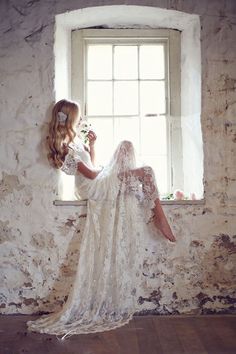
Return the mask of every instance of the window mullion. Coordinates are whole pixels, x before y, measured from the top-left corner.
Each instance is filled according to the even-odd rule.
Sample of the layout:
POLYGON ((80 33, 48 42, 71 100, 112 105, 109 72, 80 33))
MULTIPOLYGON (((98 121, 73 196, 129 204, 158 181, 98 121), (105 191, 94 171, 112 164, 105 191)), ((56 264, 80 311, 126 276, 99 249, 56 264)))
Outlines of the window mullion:
POLYGON ((141 155, 142 147, 141 149, 142 145, 141 133, 142 129, 141 124, 142 126, 141 111, 140 94, 140 45, 138 45, 138 107, 139 131, 139 155, 141 155))
POLYGON ((84 77, 85 79, 83 80, 84 84, 84 113, 87 118, 88 106, 87 97, 88 97, 87 93, 88 87, 87 80, 88 82, 87 76, 88 78, 87 69, 87 55, 88 47, 86 41, 84 41, 84 77))
POLYGON ((112 48, 112 112, 113 128, 113 147, 114 149, 115 133, 115 128, 114 111, 114 49, 115 47, 113 43, 112 48))

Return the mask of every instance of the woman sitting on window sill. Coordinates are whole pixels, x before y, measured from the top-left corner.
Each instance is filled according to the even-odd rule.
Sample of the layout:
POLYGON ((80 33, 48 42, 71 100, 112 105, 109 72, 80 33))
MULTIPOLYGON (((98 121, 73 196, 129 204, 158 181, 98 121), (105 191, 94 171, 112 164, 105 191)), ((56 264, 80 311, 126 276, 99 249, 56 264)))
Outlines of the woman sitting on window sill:
POLYGON ((70 175, 75 175, 75 193, 83 199, 87 199, 87 216, 80 246, 80 256, 75 279, 67 300, 62 309, 58 312, 44 316, 34 321, 27 321, 29 330, 44 333, 62 335, 62 339, 74 334, 97 332, 113 329, 121 326, 130 321, 137 309, 135 293, 136 279, 142 266, 140 263, 142 251, 140 236, 149 233, 148 224, 153 221, 155 225, 170 242, 176 241, 160 204, 159 194, 153 170, 150 166, 136 167, 135 152, 132 143, 126 140, 119 143, 111 158, 109 163, 102 168, 96 168, 94 146, 96 139, 96 134, 90 130, 88 135, 89 143, 89 149, 76 134, 76 127, 81 121, 80 107, 77 102, 66 100, 60 100, 54 106, 50 125, 48 142, 50 151, 48 157, 52 165, 70 175))

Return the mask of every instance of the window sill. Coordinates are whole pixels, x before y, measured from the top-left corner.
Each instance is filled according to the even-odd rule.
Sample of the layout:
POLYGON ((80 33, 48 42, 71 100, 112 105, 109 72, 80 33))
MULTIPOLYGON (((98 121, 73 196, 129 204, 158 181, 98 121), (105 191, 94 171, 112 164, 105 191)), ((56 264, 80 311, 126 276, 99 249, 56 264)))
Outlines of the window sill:
MULTIPOLYGON (((161 204, 164 205, 205 205, 206 200, 205 199, 201 199, 199 200, 161 200, 161 204)), ((67 200, 69 201, 63 200, 54 200, 53 203, 56 206, 86 206, 87 204, 87 200, 67 200)))

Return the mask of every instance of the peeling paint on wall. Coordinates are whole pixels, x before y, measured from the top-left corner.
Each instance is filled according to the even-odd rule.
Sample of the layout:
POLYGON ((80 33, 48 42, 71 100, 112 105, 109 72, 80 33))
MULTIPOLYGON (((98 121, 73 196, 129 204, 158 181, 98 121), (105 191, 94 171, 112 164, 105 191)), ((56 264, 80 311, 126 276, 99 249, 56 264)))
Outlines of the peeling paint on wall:
POLYGON ((18 191, 25 187, 23 186, 25 185, 21 185, 19 181, 19 179, 17 175, 11 175, 4 172, 2 174, 2 178, 0 182, 0 200, 3 201, 7 195, 13 193, 14 190, 18 191))

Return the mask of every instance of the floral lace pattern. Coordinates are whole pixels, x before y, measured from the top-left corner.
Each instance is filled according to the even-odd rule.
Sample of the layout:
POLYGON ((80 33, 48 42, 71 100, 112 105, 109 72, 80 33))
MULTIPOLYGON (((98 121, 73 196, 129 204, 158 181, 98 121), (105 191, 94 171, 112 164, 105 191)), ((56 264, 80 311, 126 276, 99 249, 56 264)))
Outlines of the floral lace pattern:
POLYGON ((76 157, 72 150, 69 150, 69 153, 66 155, 65 160, 61 168, 62 171, 69 175, 75 175, 77 170, 77 164, 79 161, 83 161, 79 158, 78 154, 76 157))
POLYGON ((118 146, 109 162, 94 180, 90 180, 76 171, 76 165, 79 160, 91 166, 89 159, 89 154, 82 151, 83 147, 75 148, 67 155, 62 169, 65 173, 74 174, 78 177, 76 181, 78 190, 87 200, 87 216, 80 246, 80 256, 74 281, 66 302, 60 311, 48 315, 44 315, 33 321, 27 321, 28 330, 43 333, 54 334, 64 339, 74 334, 98 332, 114 329, 129 322, 138 308, 136 289, 137 278, 140 274, 142 265, 140 264, 141 254, 141 240, 140 236, 148 233, 147 223, 152 215, 152 209, 155 205, 155 200, 159 197, 159 193, 152 168, 148 166, 136 167, 134 147, 130 141, 122 141, 118 146))

